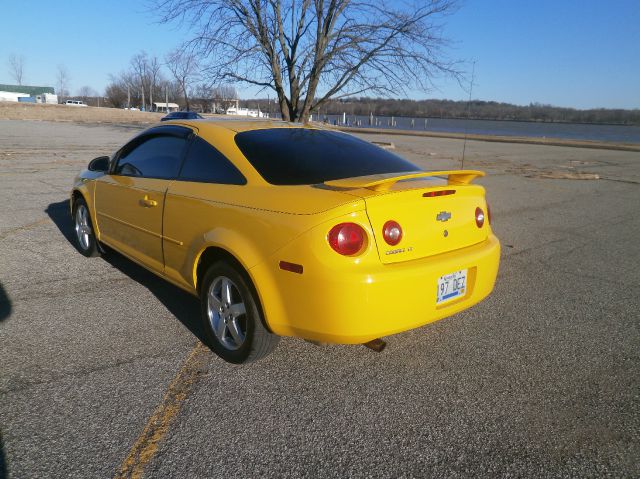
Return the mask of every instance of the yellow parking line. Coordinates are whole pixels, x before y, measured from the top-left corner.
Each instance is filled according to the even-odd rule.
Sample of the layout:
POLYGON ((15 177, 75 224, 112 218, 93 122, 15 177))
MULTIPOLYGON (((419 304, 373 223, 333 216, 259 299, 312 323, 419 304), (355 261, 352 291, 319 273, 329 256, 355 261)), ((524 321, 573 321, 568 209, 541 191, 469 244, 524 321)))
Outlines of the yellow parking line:
POLYGON ((113 479, 137 479, 143 476, 144 468, 155 455, 159 444, 167 433, 170 426, 178 414, 183 403, 199 378, 203 373, 203 361, 206 357, 205 353, 210 351, 199 341, 194 347, 166 391, 161 402, 149 419, 144 429, 130 450, 128 455, 113 479))

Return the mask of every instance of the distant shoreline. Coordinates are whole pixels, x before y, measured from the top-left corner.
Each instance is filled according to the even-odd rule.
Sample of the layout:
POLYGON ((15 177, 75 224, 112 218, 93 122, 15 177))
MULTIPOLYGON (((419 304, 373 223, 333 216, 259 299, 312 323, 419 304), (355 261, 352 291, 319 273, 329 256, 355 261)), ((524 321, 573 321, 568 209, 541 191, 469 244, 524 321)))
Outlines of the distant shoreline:
MULTIPOLYGON (((535 103, 527 105, 519 105, 508 103, 475 99, 469 101, 461 100, 432 99, 418 100, 387 98, 375 98, 362 97, 358 98, 347 98, 330 101, 321 108, 325 114, 342 116, 345 111, 352 116, 368 117, 371 113, 379 117, 414 118, 419 122, 423 119, 442 120, 462 120, 512 122, 524 122, 550 124, 563 124, 609 126, 640 126, 640 108, 590 108, 582 109, 535 103)), ((263 110, 266 105, 263 101, 260 106, 263 110)))
MULTIPOLYGON (((423 120, 451 120, 464 121, 468 120, 473 121, 489 121, 502 122, 525 123, 545 124, 572 125, 614 126, 636 127, 640 128, 640 123, 630 122, 593 122, 567 121, 532 119, 524 119, 506 118, 504 119, 488 117, 478 117, 452 116, 427 116, 383 115, 373 115, 374 118, 386 118, 423 120)), ((320 116, 342 117, 342 113, 338 114, 334 113, 328 113, 320 116)), ((346 114, 347 118, 357 116, 363 117, 367 115, 362 115, 346 114)), ((317 116, 316 112, 313 117, 317 116)))
MULTIPOLYGON (((82 108, 59 105, 34 104, 7 102, 0 102, 0 119, 13 120, 65 122, 75 122, 81 124, 99 124, 132 125, 136 124, 142 127, 157 123, 164 114, 160 113, 128 111, 110 108, 87 107, 82 108)), ((362 134, 395 135, 441 138, 476 141, 555 146, 640 152, 640 144, 583 140, 576 140, 549 138, 471 134, 424 131, 372 128, 340 127, 330 126, 344 131, 362 134)), ((207 117, 222 119, 231 117, 226 115, 206 115, 207 117)))
POLYGON ((489 121, 504 122, 525 123, 548 124, 573 125, 584 125, 607 126, 625 126, 640 127, 640 123, 635 123, 631 122, 627 123, 621 122, 590 122, 568 121, 561 121, 536 119, 502 119, 487 117, 443 117, 431 116, 429 117, 403 117, 406 118, 414 118, 417 120, 427 119, 425 120, 436 119, 443 119, 445 120, 450 119, 464 121, 464 120, 479 121, 489 121))
POLYGON ((492 142, 522 144, 549 146, 558 146, 597 149, 640 152, 640 144, 636 144, 611 142, 549 138, 507 136, 487 135, 456 133, 403 130, 373 128, 367 127, 368 128, 347 127, 340 126, 335 128, 349 133, 406 136, 415 136, 439 138, 464 140, 492 142))

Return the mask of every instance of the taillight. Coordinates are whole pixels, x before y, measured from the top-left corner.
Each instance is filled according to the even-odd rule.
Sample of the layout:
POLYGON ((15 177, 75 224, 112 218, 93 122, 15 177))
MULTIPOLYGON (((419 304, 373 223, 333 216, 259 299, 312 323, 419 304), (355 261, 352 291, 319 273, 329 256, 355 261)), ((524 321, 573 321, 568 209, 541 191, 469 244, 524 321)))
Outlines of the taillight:
POLYGON ((477 207, 475 211, 475 220, 478 228, 482 228, 483 224, 484 226, 485 215, 483 211, 480 207, 477 207))
POLYGON ((383 236, 385 240, 389 245, 394 246, 398 244, 402 240, 403 232, 401 227, 396 221, 390 220, 384 224, 383 229, 383 236))
POLYGON ((328 241, 331 247, 338 253, 342 255, 349 256, 356 254, 363 248, 365 242, 366 234, 365 230, 360 225, 353 223, 342 223, 333 227, 328 234, 328 241))

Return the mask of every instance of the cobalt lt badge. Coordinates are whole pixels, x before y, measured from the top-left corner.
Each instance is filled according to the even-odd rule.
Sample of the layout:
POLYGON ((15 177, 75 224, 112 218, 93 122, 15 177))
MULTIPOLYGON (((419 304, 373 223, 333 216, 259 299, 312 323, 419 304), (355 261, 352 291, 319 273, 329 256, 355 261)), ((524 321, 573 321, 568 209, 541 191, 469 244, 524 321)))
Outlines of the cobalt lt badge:
POLYGON ((444 222, 448 221, 451 217, 452 216, 450 212, 445 211, 441 211, 441 212, 437 214, 436 219, 438 221, 444 222))

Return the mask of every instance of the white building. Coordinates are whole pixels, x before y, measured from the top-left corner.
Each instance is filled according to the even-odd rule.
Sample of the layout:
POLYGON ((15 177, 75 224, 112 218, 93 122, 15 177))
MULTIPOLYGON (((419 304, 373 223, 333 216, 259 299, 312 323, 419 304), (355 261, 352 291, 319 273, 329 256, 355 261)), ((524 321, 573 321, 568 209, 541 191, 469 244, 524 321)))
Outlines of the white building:
POLYGON ((4 101, 19 102, 18 98, 23 97, 30 97, 30 94, 12 92, 2 91, 0 91, 0 101, 4 101))
POLYGON ((54 104, 58 104, 58 97, 56 94, 44 93, 41 95, 36 95, 36 102, 39 103, 54 104))
POLYGON ((0 101, 7 101, 18 102, 20 98, 34 98, 29 102, 44 103, 57 103, 58 100, 53 87, 39 86, 17 85, 0 84, 0 101))
POLYGON ((159 112, 168 112, 166 113, 179 110, 179 105, 175 103, 159 102, 154 102, 154 111, 159 112))
POLYGON ((261 112, 258 108, 257 110, 253 110, 246 108, 234 107, 232 106, 226 110, 226 114, 231 115, 245 116, 249 117, 260 118, 268 118, 268 114, 261 112))

